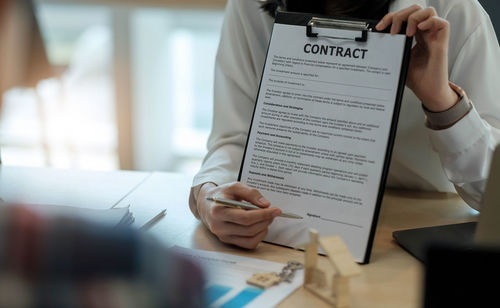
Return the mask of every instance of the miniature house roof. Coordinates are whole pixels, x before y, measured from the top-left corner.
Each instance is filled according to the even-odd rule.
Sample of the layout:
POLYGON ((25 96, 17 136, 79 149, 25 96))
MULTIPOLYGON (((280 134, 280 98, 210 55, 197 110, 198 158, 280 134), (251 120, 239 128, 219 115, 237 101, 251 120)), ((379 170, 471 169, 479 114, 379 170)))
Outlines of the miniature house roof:
POLYGON ((321 247, 327 255, 330 261, 335 269, 341 276, 348 277, 354 276, 360 274, 361 271, 359 266, 353 259, 348 249, 342 240, 339 236, 330 236, 328 237, 320 238, 319 243, 321 247))

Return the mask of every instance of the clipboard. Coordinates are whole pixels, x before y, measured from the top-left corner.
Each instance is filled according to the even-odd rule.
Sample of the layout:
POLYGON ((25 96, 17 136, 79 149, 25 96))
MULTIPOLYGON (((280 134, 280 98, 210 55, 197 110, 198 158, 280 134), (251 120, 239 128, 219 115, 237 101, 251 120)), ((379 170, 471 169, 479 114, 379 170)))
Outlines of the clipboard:
MULTIPOLYGON (((270 227, 266 242, 296 248, 307 241, 307 229, 319 226, 321 236, 340 235, 358 263, 369 263, 374 236, 388 173, 410 58, 412 38, 405 36, 405 25, 400 35, 390 35, 387 30, 380 32, 375 29, 377 21, 330 17, 290 12, 278 12, 269 44, 267 54, 238 179, 249 186, 260 190, 273 205, 308 218, 301 222, 287 222, 277 219, 270 227), (351 159, 364 156, 356 140, 361 144, 374 140, 378 150, 368 153, 381 158, 374 163, 377 171, 361 185, 363 172, 349 172, 350 167, 360 170, 351 159), (370 114, 368 109, 374 109, 373 114, 384 114, 387 123, 383 123, 384 129, 373 129, 380 132, 380 145, 377 138, 366 141, 361 132, 349 134, 349 130, 363 132, 370 124, 370 114), (385 70, 376 63, 366 64, 371 56, 378 52, 362 47, 374 45, 378 41, 379 46, 389 47, 382 44, 384 40, 399 47, 385 54, 381 52, 379 58, 393 69, 385 70), (356 76, 370 76, 365 79, 375 82, 382 80, 392 86, 385 88, 367 83, 358 86, 356 76), (377 94, 356 97, 329 91, 330 87, 335 90, 358 91, 377 94), (336 144, 354 144, 359 153, 335 151, 336 144), (335 108, 343 112, 352 118, 348 121, 334 116, 322 116, 335 108), (387 108, 381 103, 372 104, 383 90, 387 90, 387 108), (366 123, 356 122, 355 117, 358 112, 354 109, 359 107, 359 116, 367 119, 366 123), (349 187, 351 181, 353 186, 346 191, 351 195, 336 190, 335 186, 349 187), (372 194, 364 199, 356 197, 356 193, 365 194, 364 187, 372 194), (351 211, 355 223, 347 223, 351 211), (304 151, 297 140, 301 140, 307 145, 304 151), (342 81, 344 74, 352 83, 342 81), (359 176, 357 181, 352 179, 351 173, 359 176), (324 112, 314 111, 317 105, 324 112), (310 210, 316 206, 319 214, 310 210), (333 188, 319 189, 314 186, 329 187, 333 188), (332 105, 331 109, 326 108, 327 103, 332 105), (321 78, 328 75, 336 78, 321 78), (277 50, 283 52, 283 56, 279 55, 277 50), (305 68, 303 73, 297 67, 305 68), (309 116, 305 110, 310 109, 309 116), (329 138, 330 143, 324 141, 329 138)), ((367 162, 365 157, 362 164, 368 166, 372 161, 367 162)))

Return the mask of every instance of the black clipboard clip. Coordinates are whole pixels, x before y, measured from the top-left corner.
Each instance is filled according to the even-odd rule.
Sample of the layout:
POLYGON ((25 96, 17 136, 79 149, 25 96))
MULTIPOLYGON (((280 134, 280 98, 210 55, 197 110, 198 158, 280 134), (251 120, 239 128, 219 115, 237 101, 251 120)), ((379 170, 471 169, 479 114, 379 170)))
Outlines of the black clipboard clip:
POLYGON ((323 37, 333 39, 348 40, 352 40, 358 42, 366 42, 368 35, 368 31, 371 31, 370 23, 362 21, 349 20, 335 19, 312 17, 307 25, 306 30, 307 37, 316 37, 314 38, 323 37), (327 28, 347 30, 356 31, 360 31, 360 36, 346 37, 340 37, 321 35, 313 32, 313 27, 320 28, 327 28))

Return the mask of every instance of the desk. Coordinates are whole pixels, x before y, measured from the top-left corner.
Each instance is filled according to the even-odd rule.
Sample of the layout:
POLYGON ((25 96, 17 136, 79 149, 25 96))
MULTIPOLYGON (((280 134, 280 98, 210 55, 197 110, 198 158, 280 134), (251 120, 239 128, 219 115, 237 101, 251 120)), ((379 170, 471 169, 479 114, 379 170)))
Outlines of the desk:
MULTIPOLYGON (((475 211, 471 209, 457 196, 453 194, 431 193, 388 190, 385 194, 373 248, 371 263, 362 266, 363 274, 351 280, 352 300, 352 307, 379 307, 390 308, 421 307, 420 301, 422 290, 423 267, 419 262, 404 251, 392 241, 392 231, 402 229, 471 221, 476 219, 475 211)), ((184 175, 165 173, 136 174, 144 180, 132 191, 118 199, 118 206, 130 204, 138 225, 143 223, 155 215, 162 209, 167 208, 167 216, 149 231, 164 244, 223 252, 283 263, 289 260, 303 260, 303 252, 264 243, 253 251, 244 250, 220 243, 216 238, 205 229, 203 225, 192 216, 187 204, 191 178, 184 175)), ((301 288, 281 303, 278 307, 327 307, 322 301, 301 288)), ((20 175, 10 171, 12 167, 1 167, 0 187, 9 182, 23 183, 22 177, 29 177, 30 172, 27 168, 20 175)), ((113 179, 129 176, 134 173, 113 172, 106 175, 113 179)), ((327 258, 320 257, 319 266, 325 269, 329 268, 327 258)), ((59 180, 71 187, 71 172, 67 172, 68 179, 64 181, 60 176, 59 180)), ((88 178, 95 176, 94 172, 79 172, 87 174, 88 178)), ((46 175, 52 172, 57 173, 61 171, 44 170, 46 175)), ((33 173, 38 173, 39 169, 32 169, 33 173)), ((71 200, 69 195, 65 201, 71 200)))

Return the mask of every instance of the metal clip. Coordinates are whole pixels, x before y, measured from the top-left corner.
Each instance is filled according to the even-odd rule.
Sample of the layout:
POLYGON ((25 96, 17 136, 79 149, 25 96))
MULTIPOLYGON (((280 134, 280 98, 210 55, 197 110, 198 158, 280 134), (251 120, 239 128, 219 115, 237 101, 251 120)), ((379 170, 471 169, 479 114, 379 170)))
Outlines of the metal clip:
POLYGON ((369 23, 361 21, 354 21, 337 19, 333 19, 321 18, 313 17, 308 23, 306 29, 306 33, 308 37, 324 37, 334 39, 349 40, 353 40, 357 42, 367 42, 367 33, 371 30, 369 23), (321 35, 313 32, 313 27, 326 28, 357 31, 361 31, 361 36, 353 37, 340 37, 321 35))

